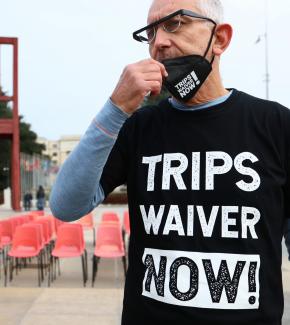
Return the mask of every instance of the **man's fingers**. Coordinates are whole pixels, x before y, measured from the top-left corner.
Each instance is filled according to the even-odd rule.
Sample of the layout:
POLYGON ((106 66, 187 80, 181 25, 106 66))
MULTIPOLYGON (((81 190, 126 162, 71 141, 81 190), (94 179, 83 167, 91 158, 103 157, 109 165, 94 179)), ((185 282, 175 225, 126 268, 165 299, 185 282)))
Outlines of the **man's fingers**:
POLYGON ((155 61, 159 66, 163 77, 168 77, 168 74, 164 65, 161 63, 157 61, 155 61))
POLYGON ((147 59, 147 60, 140 61, 140 65, 139 66, 140 68, 140 72, 160 72, 163 78, 168 76, 167 70, 166 72, 165 66, 161 63, 155 60, 151 59, 147 59))
POLYGON ((162 77, 160 73, 161 72, 147 72, 143 74, 143 77, 145 81, 157 81, 161 83, 162 83, 162 77))
POLYGON ((151 95, 156 95, 160 93, 161 91, 162 85, 163 84, 158 81, 147 81, 146 84, 146 88, 148 92, 151 92, 151 95))

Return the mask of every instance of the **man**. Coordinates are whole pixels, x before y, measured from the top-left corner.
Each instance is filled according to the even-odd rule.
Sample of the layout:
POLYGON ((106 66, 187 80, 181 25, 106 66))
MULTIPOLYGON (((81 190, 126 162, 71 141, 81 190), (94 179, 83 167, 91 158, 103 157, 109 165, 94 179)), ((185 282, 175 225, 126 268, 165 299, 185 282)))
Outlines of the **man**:
POLYGON ((289 169, 290 111, 279 104, 259 99, 233 89, 225 89, 222 83, 219 68, 220 58, 229 45, 232 35, 231 25, 223 23, 221 1, 209 0, 154 0, 149 12, 148 25, 132 34, 137 41, 148 42, 151 58, 126 67, 110 99, 94 120, 79 144, 61 169, 51 196, 51 208, 56 217, 68 221, 79 218, 93 209, 117 186, 127 182, 131 229, 129 264, 126 281, 122 325, 151 324, 277 325, 282 323, 283 301, 281 270, 281 242, 285 215, 289 215, 289 169), (146 94, 156 95, 160 93, 163 84, 173 96, 157 105, 138 109, 146 94))

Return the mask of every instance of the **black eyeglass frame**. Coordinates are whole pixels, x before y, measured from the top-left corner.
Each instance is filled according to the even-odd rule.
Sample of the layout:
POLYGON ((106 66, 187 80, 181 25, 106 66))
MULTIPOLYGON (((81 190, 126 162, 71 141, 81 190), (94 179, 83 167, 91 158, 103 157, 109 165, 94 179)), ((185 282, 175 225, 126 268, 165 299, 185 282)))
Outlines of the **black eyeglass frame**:
POLYGON ((206 20, 213 23, 216 27, 217 25, 217 23, 213 20, 212 19, 201 15, 192 11, 184 9, 181 9, 152 23, 134 32, 133 33, 133 37, 136 41, 140 42, 144 43, 143 42, 138 35, 139 34, 145 31, 150 28, 154 27, 178 15, 185 16, 189 16, 189 17, 201 19, 206 20))

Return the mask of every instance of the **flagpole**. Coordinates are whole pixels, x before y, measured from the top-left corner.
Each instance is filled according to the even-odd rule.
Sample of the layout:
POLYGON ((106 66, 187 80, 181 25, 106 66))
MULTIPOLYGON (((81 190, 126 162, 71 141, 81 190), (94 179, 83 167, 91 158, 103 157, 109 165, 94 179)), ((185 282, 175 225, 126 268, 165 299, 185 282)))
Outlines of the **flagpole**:
POLYGON ((266 77, 265 81, 266 85, 266 99, 269 100, 269 84, 270 80, 269 67, 269 53, 268 34, 268 0, 265 0, 265 63, 266 77))

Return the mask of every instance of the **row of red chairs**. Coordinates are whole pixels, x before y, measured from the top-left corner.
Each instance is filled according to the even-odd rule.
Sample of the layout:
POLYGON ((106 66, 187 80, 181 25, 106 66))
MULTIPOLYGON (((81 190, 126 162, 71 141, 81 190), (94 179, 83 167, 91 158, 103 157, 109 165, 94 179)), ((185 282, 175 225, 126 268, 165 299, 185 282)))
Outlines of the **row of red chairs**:
POLYGON ((10 281, 12 280, 14 267, 14 257, 16 260, 16 275, 18 268, 18 258, 26 258, 37 257, 38 275, 38 283, 40 287, 43 278, 44 264, 48 270, 48 286, 56 277, 56 263, 58 260, 59 272, 60 276, 60 271, 59 258, 63 258, 81 256, 82 260, 83 276, 84 287, 88 278, 87 253, 85 247, 83 229, 94 229, 94 244, 95 248, 93 260, 93 266, 92 287, 94 284, 98 263, 101 257, 108 258, 122 257, 124 266, 124 272, 126 275, 126 258, 124 240, 124 233, 130 234, 129 216, 127 212, 124 214, 123 228, 117 215, 113 213, 103 213, 101 224, 98 226, 97 241, 95 245, 95 230, 92 213, 82 218, 76 223, 65 223, 51 216, 47 216, 41 217, 40 214, 30 214, 14 217, 0 222, 0 251, 4 246, 3 253, 3 259, 5 278, 5 286, 7 282, 7 270, 8 262, 10 265, 10 281), (5 259, 5 248, 9 247, 12 243, 12 249, 7 253, 5 259))
POLYGON ((39 286, 44 277, 43 272, 46 265, 45 273, 47 273, 49 257, 53 247, 55 238, 55 218, 52 216, 43 216, 43 211, 35 211, 25 215, 16 216, 0 221, 0 250, 2 250, 4 275, 5 275, 4 284, 7 285, 8 268, 10 272, 10 281, 12 280, 14 268, 16 270, 16 274, 18 274, 18 270, 21 266, 20 261, 25 258, 24 262, 25 266, 27 265, 26 261, 27 257, 31 261, 32 256, 37 258, 38 280, 39 286), (15 261, 16 266, 13 265, 15 261))

